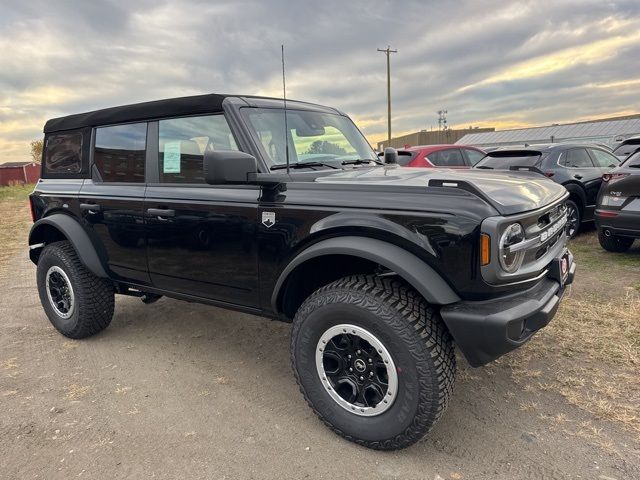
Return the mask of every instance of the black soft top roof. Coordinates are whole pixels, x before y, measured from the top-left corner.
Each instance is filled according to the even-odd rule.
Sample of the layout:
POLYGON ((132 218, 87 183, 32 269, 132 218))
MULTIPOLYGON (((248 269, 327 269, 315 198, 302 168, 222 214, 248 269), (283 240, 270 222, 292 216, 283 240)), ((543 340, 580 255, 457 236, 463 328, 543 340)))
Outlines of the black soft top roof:
POLYGON ((205 113, 213 113, 222 111, 222 102, 229 95, 211 94, 200 95, 160 100, 108 108, 51 119, 47 121, 44 127, 44 133, 104 125, 158 118, 169 116, 175 116, 205 113))
MULTIPOLYGON (((200 95, 167 99, 114 107, 61 117, 48 120, 44 127, 44 133, 47 133, 128 122, 133 122, 160 118, 223 112, 222 104, 227 97, 234 97, 248 106, 274 108, 283 108, 283 99, 267 97, 243 95, 211 94, 200 95)), ((293 109, 299 109, 341 114, 338 110, 320 105, 293 100, 287 100, 287 107, 293 109)))

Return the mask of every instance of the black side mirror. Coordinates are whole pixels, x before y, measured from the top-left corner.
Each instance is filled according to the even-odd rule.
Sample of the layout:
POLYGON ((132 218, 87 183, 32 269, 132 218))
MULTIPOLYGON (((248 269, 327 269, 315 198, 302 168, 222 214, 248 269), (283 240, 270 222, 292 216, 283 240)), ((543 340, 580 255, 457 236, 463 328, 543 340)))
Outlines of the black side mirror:
POLYGON ((245 184, 249 182, 249 176, 257 174, 257 161, 255 157, 246 153, 238 151, 210 151, 204 153, 203 167, 206 183, 213 185, 228 184, 245 184))
POLYGON ((384 149, 384 163, 387 164, 397 164, 398 162, 398 154, 397 150, 391 147, 388 147, 384 149))

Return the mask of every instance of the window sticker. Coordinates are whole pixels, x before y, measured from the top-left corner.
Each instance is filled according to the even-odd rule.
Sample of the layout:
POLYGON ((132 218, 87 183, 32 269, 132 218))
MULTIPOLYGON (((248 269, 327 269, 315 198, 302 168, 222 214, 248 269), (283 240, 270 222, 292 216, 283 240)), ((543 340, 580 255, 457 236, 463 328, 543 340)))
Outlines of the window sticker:
POLYGON ((180 147, 180 142, 166 142, 164 148, 163 173, 180 173, 180 163, 181 158, 180 147))

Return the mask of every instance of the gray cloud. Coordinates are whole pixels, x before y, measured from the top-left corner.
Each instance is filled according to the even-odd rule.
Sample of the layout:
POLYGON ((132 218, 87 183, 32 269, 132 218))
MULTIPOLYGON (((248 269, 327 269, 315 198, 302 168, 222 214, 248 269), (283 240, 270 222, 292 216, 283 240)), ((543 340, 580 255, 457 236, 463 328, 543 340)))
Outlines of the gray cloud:
POLYGON ((542 124, 639 109, 638 83, 625 86, 623 82, 636 80, 640 46, 640 4, 636 1, 507 1, 490 0, 457 2, 415 1, 266 1, 145 0, 141 1, 5 0, 0 7, 0 51, 4 52, 0 78, 0 161, 24 159, 29 139, 40 137, 43 122, 50 117, 114 105, 205 92, 280 94, 280 43, 286 43, 289 97, 337 106, 355 117, 373 142, 386 136, 386 94, 384 56, 375 50, 389 44, 400 51, 392 56, 394 131, 402 133, 436 124, 436 109, 448 107, 450 124, 542 124), (615 81, 620 86, 604 88, 615 81), (563 55, 570 48, 574 55, 563 55))

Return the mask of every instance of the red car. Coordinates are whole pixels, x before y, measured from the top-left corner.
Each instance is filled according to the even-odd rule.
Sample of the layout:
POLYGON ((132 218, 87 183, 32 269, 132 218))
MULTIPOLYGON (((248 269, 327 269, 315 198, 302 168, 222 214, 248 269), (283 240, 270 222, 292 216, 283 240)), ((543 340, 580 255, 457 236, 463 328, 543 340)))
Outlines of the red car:
POLYGON ((410 167, 429 167, 452 168, 470 168, 478 162, 485 156, 485 152, 475 147, 447 144, 441 145, 432 145, 408 147, 403 149, 398 149, 398 163, 403 166, 410 167))

